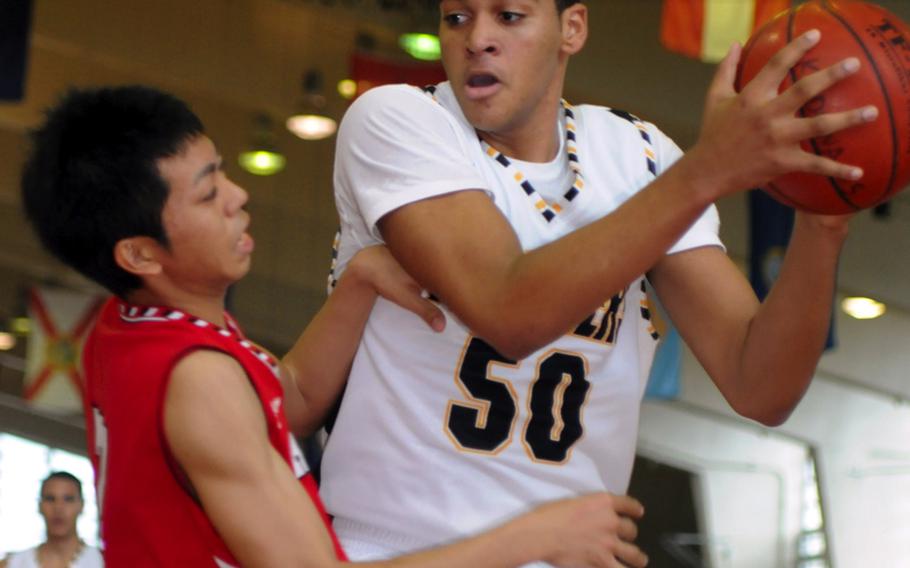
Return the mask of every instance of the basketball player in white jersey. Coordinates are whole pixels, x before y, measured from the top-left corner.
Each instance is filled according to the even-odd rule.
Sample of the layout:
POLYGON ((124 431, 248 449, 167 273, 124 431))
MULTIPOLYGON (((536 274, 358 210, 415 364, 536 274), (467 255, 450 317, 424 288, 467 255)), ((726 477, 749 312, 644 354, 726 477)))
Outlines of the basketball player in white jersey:
MULTIPOLYGON (((793 170, 858 180, 860 169, 801 151, 798 141, 876 119, 873 107, 812 118, 796 118, 797 110, 808 100, 858 68, 854 58, 805 78, 781 95, 776 92, 788 69, 819 40, 814 30, 785 47, 739 95, 732 86, 741 47, 733 46, 710 85, 701 137, 686 155, 655 127, 621 111, 560 102, 568 59, 583 47, 588 33, 587 8, 576 0, 442 0, 440 34, 448 82, 422 90, 405 86, 380 87, 364 94, 350 109, 340 129, 334 186, 341 223, 336 275, 359 248, 382 242, 445 310, 449 323, 444 333, 432 334, 412 315, 381 299, 371 314, 324 458, 322 493, 344 547, 353 558, 379 558, 444 542, 485 529, 547 500, 601 490, 624 495, 633 463, 639 408, 656 341, 642 288, 647 277, 680 332, 731 406, 742 415, 771 426, 783 422, 806 390, 825 342, 839 251, 847 233, 846 219, 799 214, 779 280, 763 304, 721 246, 713 201, 793 170)), ((625 536, 616 535, 615 564, 641 566, 625 536)))

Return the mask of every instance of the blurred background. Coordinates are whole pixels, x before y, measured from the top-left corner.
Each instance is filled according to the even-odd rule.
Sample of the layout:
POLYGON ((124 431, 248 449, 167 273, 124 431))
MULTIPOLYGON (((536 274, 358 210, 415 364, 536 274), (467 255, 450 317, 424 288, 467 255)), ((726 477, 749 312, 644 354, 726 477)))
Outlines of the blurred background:
MULTIPOLYGON (((331 121, 339 120, 353 97, 377 83, 406 81, 424 85, 440 78, 432 37, 403 35, 436 33, 438 1, 432 0, 0 0, 0 517, 0 554, 34 545, 44 537, 37 511, 38 484, 50 469, 68 469, 82 478, 90 495, 91 469, 86 462, 78 385, 78 348, 102 292, 43 253, 27 226, 20 207, 18 181, 30 130, 40 122, 43 110, 70 86, 141 83, 168 90, 191 103, 224 157, 228 175, 250 192, 251 230, 258 244, 251 274, 231 291, 230 306, 251 337, 282 354, 323 301, 333 235, 337 226, 331 183, 334 140, 331 121)), ((630 492, 643 499, 649 512, 640 537, 655 566, 766 567, 910 567, 910 196, 910 192, 853 219, 838 278, 838 302, 832 309, 832 340, 806 398, 786 424, 772 430, 733 415, 686 348, 675 354, 672 329, 667 330, 659 372, 642 413, 639 455, 630 492), (873 298, 871 320, 847 315, 840 302, 849 297, 873 298)), ((660 126, 685 149, 697 139, 704 93, 715 67, 706 49, 683 54, 686 46, 668 40, 673 34, 704 39, 718 23, 722 39, 735 28, 748 34, 755 22, 734 13, 758 14, 764 0, 668 0, 674 10, 697 4, 712 7, 696 14, 696 24, 669 13, 661 0, 588 0, 591 34, 586 50, 572 61, 565 95, 571 102, 600 104, 629 111, 660 126)), ((745 194, 721 200, 722 237, 731 256, 748 272, 751 258, 762 276, 772 275, 781 243, 751 234, 749 197, 745 194)), ((79 533, 91 544, 98 540, 94 502, 89 494, 79 533)), ((910 1, 880 0, 879 4, 910 21, 910 1)))

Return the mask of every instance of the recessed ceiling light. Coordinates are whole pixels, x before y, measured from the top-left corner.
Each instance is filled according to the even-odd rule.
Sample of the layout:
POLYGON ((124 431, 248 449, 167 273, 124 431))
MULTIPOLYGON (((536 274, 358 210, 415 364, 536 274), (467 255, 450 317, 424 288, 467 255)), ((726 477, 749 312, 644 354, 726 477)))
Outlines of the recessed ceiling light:
POLYGON ((877 318, 884 314, 886 310, 886 305, 871 298, 863 297, 848 297, 843 300, 841 305, 844 312, 857 319, 872 319, 877 318))
POLYGON ((13 334, 6 332, 0 332, 0 351, 6 351, 12 349, 16 344, 16 338, 13 334))

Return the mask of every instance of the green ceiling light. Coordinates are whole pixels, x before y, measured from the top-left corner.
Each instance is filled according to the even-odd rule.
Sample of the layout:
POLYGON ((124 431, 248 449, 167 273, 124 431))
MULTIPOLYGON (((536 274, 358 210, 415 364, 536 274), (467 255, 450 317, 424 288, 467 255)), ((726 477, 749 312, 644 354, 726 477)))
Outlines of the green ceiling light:
POLYGON ((286 158, 278 152, 262 149, 243 152, 239 155, 239 163, 243 169, 252 174, 262 176, 266 176, 273 175, 283 170, 286 164, 286 158))
POLYGON ((32 322, 30 318, 22 316, 23 317, 15 317, 10 320, 9 325, 11 331, 18 335, 27 335, 31 332, 32 326, 32 322))
POLYGON ((349 100, 353 98, 357 93, 358 85, 357 87, 357 82, 351 79, 344 79, 338 82, 337 88, 338 92, 344 99, 349 100))
POLYGON ((416 59, 427 61, 435 61, 441 59, 441 50, 439 38, 435 35, 423 33, 407 33, 400 36, 399 41, 400 46, 410 55, 416 59))
POLYGON ((249 149, 240 153, 238 157, 238 163, 246 171, 257 176, 268 176, 273 175, 283 170, 286 164, 286 158, 276 148, 273 142, 274 136, 271 117, 264 114, 259 114, 254 119, 253 143, 249 149))

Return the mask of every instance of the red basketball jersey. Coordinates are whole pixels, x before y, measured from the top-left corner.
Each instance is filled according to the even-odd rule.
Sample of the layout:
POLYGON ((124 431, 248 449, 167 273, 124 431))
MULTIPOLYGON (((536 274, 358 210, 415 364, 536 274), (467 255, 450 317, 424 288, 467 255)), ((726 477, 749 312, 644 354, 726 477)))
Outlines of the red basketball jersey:
POLYGON ((89 447, 96 475, 106 565, 114 567, 172 566, 217 567, 239 565, 205 514, 186 477, 171 454, 164 435, 163 410, 165 392, 172 369, 181 358, 197 349, 213 349, 233 356, 244 369, 261 402, 270 443, 288 463, 319 510, 335 544, 338 559, 344 559, 302 455, 290 432, 283 408, 283 395, 277 360, 245 338, 231 316, 225 315, 229 327, 225 329, 180 311, 167 308, 130 306, 112 298, 104 307, 83 353, 86 376, 86 415, 89 447))

